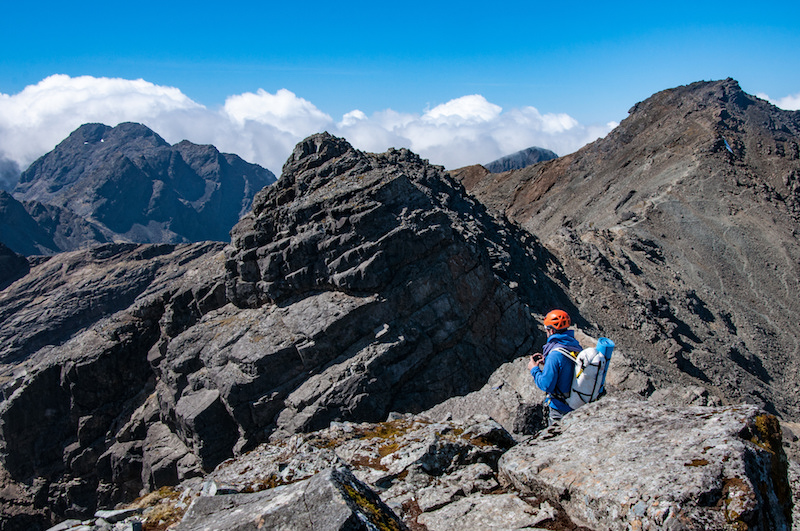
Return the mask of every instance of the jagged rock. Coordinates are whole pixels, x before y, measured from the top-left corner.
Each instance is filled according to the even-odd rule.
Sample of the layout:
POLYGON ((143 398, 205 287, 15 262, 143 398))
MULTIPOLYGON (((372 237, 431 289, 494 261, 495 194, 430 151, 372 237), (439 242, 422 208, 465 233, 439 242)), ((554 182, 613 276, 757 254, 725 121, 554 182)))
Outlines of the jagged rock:
POLYGON ((531 147, 509 155, 508 155, 489 163, 483 165, 486 169, 492 173, 499 173, 512 170, 522 169, 537 163, 558 158, 557 154, 550 150, 537 147, 531 147))
POLYGON ((326 469, 347 466, 358 479, 377 492, 385 503, 411 525, 419 510, 433 509, 471 494, 491 491, 499 486, 494 472, 499 455, 514 444, 513 438, 499 424, 484 416, 458 421, 436 422, 426 416, 404 415, 393 420, 377 424, 333 423, 329 428, 262 445, 240 457, 221 464, 201 482, 197 479, 184 481, 181 487, 196 492, 207 490, 203 485, 214 484, 218 492, 222 485, 229 491, 255 492, 305 480, 326 469), (417 503, 426 492, 431 504, 417 503))
POLYGON ((187 446, 164 423, 158 422, 149 426, 144 443, 144 452, 142 464, 142 482, 148 489, 156 489, 162 486, 176 485, 180 480, 199 475, 201 471, 195 456, 187 446))
MULTIPOLYGON (((55 256, 31 268, 31 272, 0 293, 0 345, 2 349, 3 400, 0 404, 0 455, 11 476, 9 481, 41 483, 44 496, 33 506, 50 508, 55 515, 88 517, 98 504, 112 504, 135 495, 142 489, 143 454, 148 463, 156 462, 144 446, 149 425, 158 420, 158 403, 151 401, 149 407, 136 409, 153 393, 153 373, 147 356, 166 329, 179 331, 213 304, 209 299, 222 273, 221 244, 206 243, 180 246, 109 245, 55 256)), ((187 461, 198 459, 191 453, 171 482, 188 476, 200 467, 187 461)))
POLYGON ((333 530, 349 531, 379 529, 407 529, 401 520, 368 488, 360 482, 345 468, 335 468, 318 474, 307 480, 257 493, 197 498, 192 504, 180 524, 176 527, 176 531, 199 531, 211 528, 220 531, 271 529, 286 529, 333 530))
POLYGON ((447 397, 479 388, 497 365, 528 352, 536 333, 530 310, 543 303, 542 294, 558 299, 536 264, 547 259, 535 241, 490 215, 439 169, 404 150, 369 156, 330 136, 318 135, 299 145, 274 191, 267 188, 237 229, 223 261, 214 243, 189 246, 110 244, 37 261, 29 274, 1 292, 0 352, 6 377, 0 420, 2 458, 17 481, 40 477, 49 485, 55 514, 85 516, 99 504, 112 504, 142 488, 178 481, 271 437, 275 440, 345 419, 378 420, 392 411, 420 411, 447 397), (254 266, 263 280, 250 282, 254 266))
POLYGON ((754 530, 789 529, 791 514, 791 494, 787 474, 788 463, 782 449, 779 425, 775 418, 752 406, 715 408, 694 406, 680 408, 607 398, 566 415, 562 423, 515 447, 504 454, 499 463, 499 479, 524 494, 559 500, 573 521, 594 529, 729 529, 733 526, 754 530))
POLYGON ((174 413, 176 418, 178 428, 183 440, 191 443, 193 453, 201 460, 203 469, 210 470, 230 455, 230 450, 236 442, 239 434, 237 426, 226 410, 220 398, 219 390, 203 390, 195 393, 183 395, 176 405, 174 413))
MULTIPOLYGON (((204 243, 188 246, 158 245, 140 246, 133 244, 109 244, 82 251, 63 253, 36 266, 13 286, 0 292, 0 362, 7 364, 23 360, 43 347, 60 345, 78 332, 89 327, 103 318, 132 306, 137 299, 158 298, 160 293, 184 292, 202 299, 215 288, 204 284, 207 270, 212 275, 215 269, 211 256, 223 249, 221 244, 204 243), (209 265, 201 267, 196 262, 193 269, 185 266, 199 260, 209 260, 209 265), (181 276, 188 273, 185 285, 181 287, 181 276)), ((193 299, 181 305, 179 311, 197 316, 200 312, 193 299)))
POLYGON ((463 394, 480 387, 496 366, 527 351, 536 333, 527 300, 533 302, 543 280, 535 274, 537 261, 535 241, 518 244, 515 229, 493 218, 438 167, 431 166, 406 150, 377 155, 362 153, 330 135, 316 135, 299 144, 286 164, 279 182, 257 194, 252 211, 232 230, 232 244, 227 250, 227 295, 232 304, 206 315, 202 322, 170 340, 157 367, 162 386, 158 387, 161 403, 171 410, 188 394, 218 389, 221 402, 236 423, 242 436, 235 448, 246 449, 263 440, 323 428, 333 421, 352 419, 379 421, 391 411, 419 411, 455 394, 463 394))
POLYGON ((662 91, 635 105, 626 119, 606 136, 569 155, 520 170, 480 177, 476 172, 456 172, 473 195, 535 234, 554 255, 553 277, 561 279, 590 334, 614 338, 645 377, 628 382, 644 394, 670 385, 702 386, 721 399, 754 402, 787 420, 800 421, 800 372, 786 369, 800 363, 797 339, 800 333, 800 211, 800 112, 786 111, 745 93, 733 79, 692 84, 662 91))
MULTIPOLYGON (((212 146, 201 146, 184 141, 171 146, 151 130, 141 124, 123 123, 113 128, 100 124, 85 124, 23 172, 13 192, 14 198, 24 202, 28 215, 36 222, 32 227, 42 233, 37 254, 77 249, 87 244, 118 240, 146 243, 172 243, 208 240, 227 241, 229 230, 248 209, 256 192, 275 181, 274 174, 259 166, 246 163, 236 155, 222 154, 212 146)), ((22 238, 27 235, 5 234, 3 238, 22 238)), ((29 254, 30 248, 17 251, 29 254)))

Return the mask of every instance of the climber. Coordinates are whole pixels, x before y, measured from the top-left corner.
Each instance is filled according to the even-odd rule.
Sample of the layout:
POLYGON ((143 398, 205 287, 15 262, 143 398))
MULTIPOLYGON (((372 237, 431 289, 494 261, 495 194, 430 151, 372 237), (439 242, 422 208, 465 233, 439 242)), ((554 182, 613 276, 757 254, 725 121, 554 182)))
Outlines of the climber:
POLYGON ((559 421, 562 417, 573 409, 567 403, 555 396, 569 396, 572 385, 575 367, 573 363, 564 356, 557 353, 548 356, 554 348, 561 347, 571 351, 581 351, 581 346, 575 338, 573 331, 567 328, 572 324, 569 316, 564 310, 554 309, 546 315, 543 322, 547 336, 547 340, 542 349, 542 353, 537 353, 531 356, 528 365, 528 369, 533 377, 537 386, 547 394, 544 403, 548 408, 548 427, 559 421))

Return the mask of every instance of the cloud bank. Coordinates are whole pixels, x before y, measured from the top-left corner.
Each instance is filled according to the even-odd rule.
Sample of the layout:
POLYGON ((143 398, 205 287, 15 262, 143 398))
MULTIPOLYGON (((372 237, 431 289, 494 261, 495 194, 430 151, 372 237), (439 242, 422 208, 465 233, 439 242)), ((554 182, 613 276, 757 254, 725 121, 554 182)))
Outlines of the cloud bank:
POLYGON ((757 96, 768 101, 778 107, 785 110, 800 110, 800 93, 795 94, 784 97, 776 100, 771 98, 766 94, 762 93, 758 93, 757 96))
POLYGON ((463 96, 418 113, 403 113, 388 109, 368 115, 356 109, 347 113, 337 121, 310 102, 283 88, 272 94, 264 90, 229 96, 221 108, 211 109, 191 100, 177 88, 160 86, 141 79, 137 80, 54 75, 13 95, 0 94, 0 166, 3 170, 1 187, 8 186, 9 176, 17 168, 24 169, 84 123, 97 122, 113 126, 125 121, 142 122, 173 144, 185 139, 198 144, 213 144, 222 151, 234 153, 268 168, 277 174, 296 143, 311 134, 326 130, 351 142, 358 149, 380 153, 391 147, 406 147, 435 163, 451 169, 477 163, 487 163, 505 155, 533 146, 548 148, 563 156, 608 133, 617 123, 585 127, 567 114, 542 114, 533 106, 505 110, 477 94, 463 96))

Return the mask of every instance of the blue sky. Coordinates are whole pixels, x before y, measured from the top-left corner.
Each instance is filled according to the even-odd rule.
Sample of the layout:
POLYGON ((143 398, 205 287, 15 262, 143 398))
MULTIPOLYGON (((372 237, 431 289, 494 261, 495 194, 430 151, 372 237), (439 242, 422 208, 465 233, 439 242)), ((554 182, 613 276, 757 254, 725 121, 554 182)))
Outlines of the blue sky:
MULTIPOLYGON (((247 94, 263 96, 249 99, 261 110, 241 111, 236 121, 248 144, 229 141, 227 146, 277 172, 286 153, 265 154, 267 147, 256 148, 266 130, 285 134, 263 140, 263 145, 280 152, 319 125, 360 139, 365 149, 381 149, 373 131, 380 129, 382 142, 406 142, 434 161, 448 166, 493 160, 469 160, 469 154, 486 158, 519 147, 498 131, 512 123, 538 128, 538 135, 510 128, 505 136, 547 145, 561 155, 609 131, 635 103, 658 91, 699 80, 735 77, 746 92, 762 95, 791 108, 800 97, 800 2, 681 2, 641 4, 586 2, 511 2, 489 3, 408 1, 401 3, 357 2, 154 2, 147 0, 131 4, 112 2, 48 2, 7 4, 0 33, 0 104, 0 156, 24 166, 73 130, 82 118, 80 108, 92 110, 91 94, 105 91, 107 79, 143 80, 157 87, 178 89, 188 101, 169 107, 173 123, 176 109, 194 109, 193 124, 177 127, 150 111, 123 115, 110 113, 107 120, 132 119, 147 123, 172 142, 197 131, 196 143, 219 143, 219 138, 202 127, 214 128, 215 116, 231 98, 247 94), (58 122, 60 136, 22 154, 4 138, 24 116, 23 107, 37 117, 44 97, 48 100, 45 124, 58 122), (77 90, 73 80, 88 77, 97 86, 79 88, 87 93, 56 112, 52 107, 77 90), (271 122, 265 107, 276 104, 281 89, 292 94, 283 98, 283 125, 271 122), (57 73, 62 93, 51 86, 35 98, 21 95, 57 73), (427 120, 427 113, 451 102, 446 126, 427 120), (292 114, 286 108, 300 109, 304 126, 285 126, 292 114), (469 134, 454 133, 462 116, 471 128, 469 134), (447 156, 447 135, 462 139, 447 156), (242 132, 252 124, 261 124, 261 131, 242 132), (516 109, 527 118, 511 118, 516 109), (200 119, 195 103, 207 114, 200 119), (486 149, 475 148, 483 138, 486 149), (434 140, 433 130, 444 134, 434 140)), ((105 118, 99 110, 85 113, 86 120, 105 118)))

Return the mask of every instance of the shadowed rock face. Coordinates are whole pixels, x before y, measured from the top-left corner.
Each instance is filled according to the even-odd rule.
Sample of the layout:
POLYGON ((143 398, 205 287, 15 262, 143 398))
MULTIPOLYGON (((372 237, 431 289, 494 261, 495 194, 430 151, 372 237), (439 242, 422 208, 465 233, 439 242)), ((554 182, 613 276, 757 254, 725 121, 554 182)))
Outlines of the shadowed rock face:
POLYGON ((800 389, 799 372, 789 369, 800 363, 800 239, 800 112, 784 111, 743 92, 735 81, 729 80, 698 83, 661 92, 633 107, 628 118, 609 135, 572 154, 519 171, 485 176, 464 173, 464 183, 477 198, 501 211, 539 237, 564 267, 564 282, 582 318, 598 327, 597 332, 632 350, 632 361, 645 370, 650 381, 640 389, 644 394, 671 381, 702 385, 726 399, 753 401, 790 420, 798 420, 800 389))
POLYGON ((236 155, 222 154, 212 146, 203 146, 184 141, 171 146, 151 130, 140 124, 124 123, 113 128, 100 124, 85 124, 75 131, 52 151, 36 161, 23 173, 14 191, 14 198, 25 202, 26 208, 54 241, 55 251, 77 249, 87 242, 100 242, 115 239, 144 243, 174 243, 206 240, 227 241, 229 230, 249 208, 255 192, 276 180, 270 171, 253 164, 248 164, 236 155))
POLYGON ((4 289, 13 282, 19 278, 24 276, 30 271, 30 265, 24 257, 14 252, 2 243, 0 243, 0 290, 4 289))
MULTIPOLYGON (((0 292, 0 382, 4 399, 0 403, 0 450, 2 486, 18 494, 0 499, 4 525, 37 529, 52 516, 83 516, 94 510, 98 503, 111 506, 115 501, 136 495, 141 488, 145 471, 166 475, 151 456, 161 451, 157 442, 167 437, 150 436, 150 453, 142 451, 150 425, 159 422, 157 406, 148 408, 143 405, 153 391, 154 375, 146 356, 163 332, 175 334, 210 309, 224 304, 222 243, 200 243, 185 246, 113 244, 57 255, 30 267, 30 271, 0 292)), ((185 458, 185 476, 200 469, 185 458)), ((186 458, 187 450, 178 457, 186 458)))

